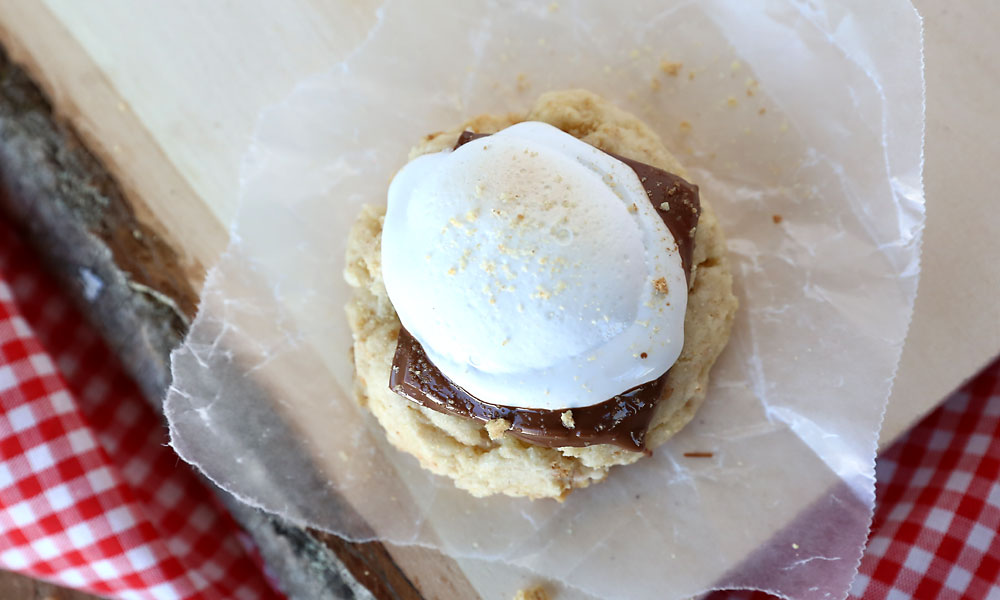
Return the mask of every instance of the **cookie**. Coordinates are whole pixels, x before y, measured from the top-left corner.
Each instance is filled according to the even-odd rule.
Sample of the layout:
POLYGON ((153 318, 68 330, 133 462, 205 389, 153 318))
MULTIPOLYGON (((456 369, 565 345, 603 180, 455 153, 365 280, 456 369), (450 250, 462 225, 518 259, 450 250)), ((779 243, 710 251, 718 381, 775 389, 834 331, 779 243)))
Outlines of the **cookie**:
MULTIPOLYGON (((354 293, 346 311, 354 340, 355 390, 358 401, 374 415, 396 447, 415 456, 426 470, 452 478, 457 486, 478 497, 496 494, 561 499, 574 489, 605 479, 611 467, 633 463, 645 455, 607 444, 578 447, 549 448, 532 445, 505 434, 504 423, 481 423, 424 408, 390 391, 388 382, 400 324, 386 293, 381 274, 380 241, 384 208, 366 205, 352 229, 348 241, 345 276, 354 293)), ((650 449, 662 444, 690 421, 705 397, 711 368, 728 341, 736 306, 723 232, 709 203, 702 197, 702 212, 695 238, 693 269, 684 326, 685 338, 680 357, 671 369, 645 440, 650 449)), ((684 169, 651 130, 638 119, 596 95, 581 89, 543 94, 528 114, 481 115, 449 131, 429 135, 411 152, 411 157, 452 147, 463 130, 491 133, 525 120, 544 121, 596 147, 684 176, 684 169)))

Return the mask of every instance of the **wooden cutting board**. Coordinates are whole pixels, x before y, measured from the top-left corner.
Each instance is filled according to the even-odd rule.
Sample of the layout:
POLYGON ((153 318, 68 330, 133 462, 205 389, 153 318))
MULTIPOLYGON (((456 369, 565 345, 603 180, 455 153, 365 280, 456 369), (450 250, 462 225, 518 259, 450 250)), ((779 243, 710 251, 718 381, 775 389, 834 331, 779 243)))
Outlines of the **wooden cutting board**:
MULTIPOLYGON (((324 2, 304 0, 223 2, 147 1, 0 0, 0 42, 15 61, 24 65, 49 96, 57 113, 68 120, 117 180, 138 219, 172 248, 191 297, 178 299, 190 310, 206 269, 227 244, 227 228, 237 206, 239 164, 260 110, 284 97, 297 81, 332 67, 363 39, 375 19, 375 0, 324 2)), ((998 209, 1000 126, 993 109, 1000 101, 1000 69, 992 59, 999 49, 992 33, 1000 26, 1000 4, 984 0, 955 5, 916 1, 926 20, 927 130, 925 181, 928 219, 924 240, 923 273, 913 321, 883 429, 883 446, 899 435, 1000 350, 1000 216, 998 209)), ((389 555, 425 597, 460 597, 499 585, 512 590, 510 579, 495 568, 444 561, 426 550, 389 548, 389 555)))

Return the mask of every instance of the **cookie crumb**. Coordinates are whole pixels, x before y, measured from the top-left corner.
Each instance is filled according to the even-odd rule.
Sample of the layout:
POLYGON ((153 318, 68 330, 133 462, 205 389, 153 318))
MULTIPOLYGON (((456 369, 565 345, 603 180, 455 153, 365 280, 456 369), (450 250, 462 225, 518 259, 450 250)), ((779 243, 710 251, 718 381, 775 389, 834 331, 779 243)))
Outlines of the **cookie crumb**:
POLYGON ((536 585, 531 587, 522 589, 517 592, 513 600, 550 600, 550 596, 547 590, 542 585, 536 585))
POLYGON ((664 294, 668 294, 669 290, 667 282, 663 276, 653 282, 653 286, 656 291, 664 294))
POLYGON ((648 358, 648 353, 644 352, 643 351, 640 355, 641 360, 642 359, 644 359, 648 358))
POLYGON ((685 457, 694 458, 712 458, 715 454, 711 452, 686 452, 682 455, 685 457))
POLYGON ((758 114, 760 115, 764 115, 766 112, 766 108, 762 107, 758 110, 758 114))
POLYGON ((567 410, 561 414, 560 418, 562 423, 566 428, 571 429, 575 429, 575 421, 571 410, 567 410))
POLYGON ((518 92, 523 92, 528 90, 531 86, 530 82, 528 81, 527 76, 523 73, 519 73, 516 78, 516 87, 518 92))
POLYGON ((681 121, 679 125, 679 130, 680 128, 681 133, 685 133, 685 134, 690 132, 692 128, 692 125, 687 121, 681 121))
POLYGON ((682 62, 669 61, 665 60, 661 60, 660 65, 660 70, 666 74, 670 76, 676 77, 679 73, 683 66, 682 62))
POLYGON ((633 203, 628 207, 628 211, 632 213, 636 213, 638 210, 637 204, 633 203))
POLYGON ((506 431, 510 430, 512 426, 511 422, 505 419, 500 418, 491 420, 486 423, 485 428, 491 440, 496 441, 502 438, 506 431))
POLYGON ((730 96, 727 100, 727 105, 730 107, 734 107, 738 106, 738 102, 736 98, 734 96, 730 96))
POLYGON ((776 214, 772 215, 772 220, 774 224, 779 224, 783 221, 783 217, 779 214, 776 214))
POLYGON ((656 91, 660 89, 661 85, 661 83, 659 79, 655 77, 653 77, 650 81, 650 86, 653 91, 656 91))

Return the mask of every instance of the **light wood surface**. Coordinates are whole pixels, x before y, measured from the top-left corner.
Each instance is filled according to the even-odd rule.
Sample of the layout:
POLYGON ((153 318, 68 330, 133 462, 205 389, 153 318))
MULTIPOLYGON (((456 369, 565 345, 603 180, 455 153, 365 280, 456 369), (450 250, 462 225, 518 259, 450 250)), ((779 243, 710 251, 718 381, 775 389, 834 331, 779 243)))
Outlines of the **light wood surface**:
POLYGON ((39 581, 17 573, 0 571, 0 598, 7 600, 99 600, 99 597, 73 590, 62 588, 49 583, 39 581))
POLYGON ((927 105, 924 182, 927 201, 927 222, 923 240, 922 273, 912 322, 883 425, 882 446, 891 442, 1000 352, 1000 213, 1000 171, 994 167, 1000 155, 1000 123, 995 110, 1000 101, 1000 67, 995 60, 997 45, 995 33, 1000 24, 1000 4, 991 0, 978 0, 961 3, 914 0, 924 20, 927 105))
MULTIPOLYGON (((118 179, 140 218, 175 247, 194 286, 200 287, 204 270, 225 246, 227 227, 237 206, 239 164, 260 109, 281 99, 301 79, 332 66, 362 39, 375 19, 373 0, 332 3, 292 0, 278 4, 260 0, 239 3, 180 1, 170 3, 143 1, 0 0, 0 39, 15 60, 24 64, 49 94, 57 110, 70 121, 118 179)), ((915 3, 925 16, 928 114, 925 183, 928 207, 922 278, 913 323, 883 428, 883 444, 890 442, 1000 350, 1000 304, 993 299, 1000 286, 1000 219, 995 211, 1000 174, 991 164, 1000 156, 1000 123, 990 110, 1000 99, 1000 74, 989 49, 1000 20, 1000 7, 988 0, 956 4, 921 0, 915 3)), ((468 591, 459 567, 427 551, 389 551, 426 596, 448 597, 456 585, 468 591)), ((477 571, 471 579, 496 581, 502 574, 484 575, 477 571)))

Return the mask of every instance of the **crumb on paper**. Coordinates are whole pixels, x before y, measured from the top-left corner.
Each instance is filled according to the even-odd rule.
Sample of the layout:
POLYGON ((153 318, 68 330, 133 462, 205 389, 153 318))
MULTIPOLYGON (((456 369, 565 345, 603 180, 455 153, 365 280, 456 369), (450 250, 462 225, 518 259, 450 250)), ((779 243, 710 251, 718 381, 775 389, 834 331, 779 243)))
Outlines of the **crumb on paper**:
POLYGON ((516 87, 518 92, 522 92, 526 91, 530 89, 531 85, 526 75, 522 72, 517 75, 516 80, 516 87))
POLYGON ((734 60, 731 64, 731 69, 734 73, 735 72, 740 70, 742 66, 741 62, 738 60, 734 60))
POLYGON ((638 210, 637 204, 633 203, 627 208, 628 211, 632 213, 636 213, 638 210))
POLYGON ((754 90, 750 88, 746 89, 746 95, 747 97, 751 97, 754 96, 754 90))
POLYGON ((712 458, 715 454, 711 452, 698 451, 694 452, 686 452, 682 455, 685 457, 692 458, 712 458))
POLYGON ((685 120, 679 123, 679 129, 683 134, 689 133, 692 129, 691 123, 685 120))
POLYGON ((779 224, 783 221, 783 217, 779 214, 776 214, 772 215, 772 220, 774 224, 779 224))
POLYGON ((491 440, 496 441, 503 437, 505 432, 511 429, 512 425, 510 421, 500 418, 502 419, 494 419, 487 422, 485 428, 491 440))
POLYGON ((560 7, 558 3, 556 2, 551 2, 548 6, 548 10, 550 13, 554 13, 558 11, 560 7))
POLYGON ((654 91, 659 90, 661 87, 661 83, 659 79, 655 77, 653 77, 650 81, 650 88, 654 91))
POLYGON ((537 585, 519 590, 515 595, 513 600, 550 600, 550 596, 546 588, 540 585, 537 585))
POLYGON ((758 110, 758 114, 760 115, 764 115, 766 112, 766 108, 762 107, 758 110))
POLYGON ((575 421, 571 410, 567 410, 561 414, 560 418, 563 426, 569 429, 575 429, 575 421))
POLYGON ((644 352, 643 351, 640 355, 641 360, 642 359, 644 359, 648 358, 648 353, 644 352))
POLYGON ((640 53, 639 49, 632 49, 629 54, 629 57, 634 60, 639 58, 640 57, 640 53))
POLYGON ((674 61, 661 60, 659 69, 664 73, 670 76, 677 77, 683 67, 683 63, 674 61))
POLYGON ((689 71, 688 75, 688 79, 693 81, 695 79, 696 75, 695 71, 691 70, 693 71, 689 71))
POLYGON ((734 107, 738 106, 738 100, 734 97, 736 96, 730 96, 727 100, 726 102, 729 107, 734 107))
POLYGON ((664 294, 668 294, 669 290, 667 282, 664 277, 660 277, 653 282, 653 286, 656 291, 664 294))

